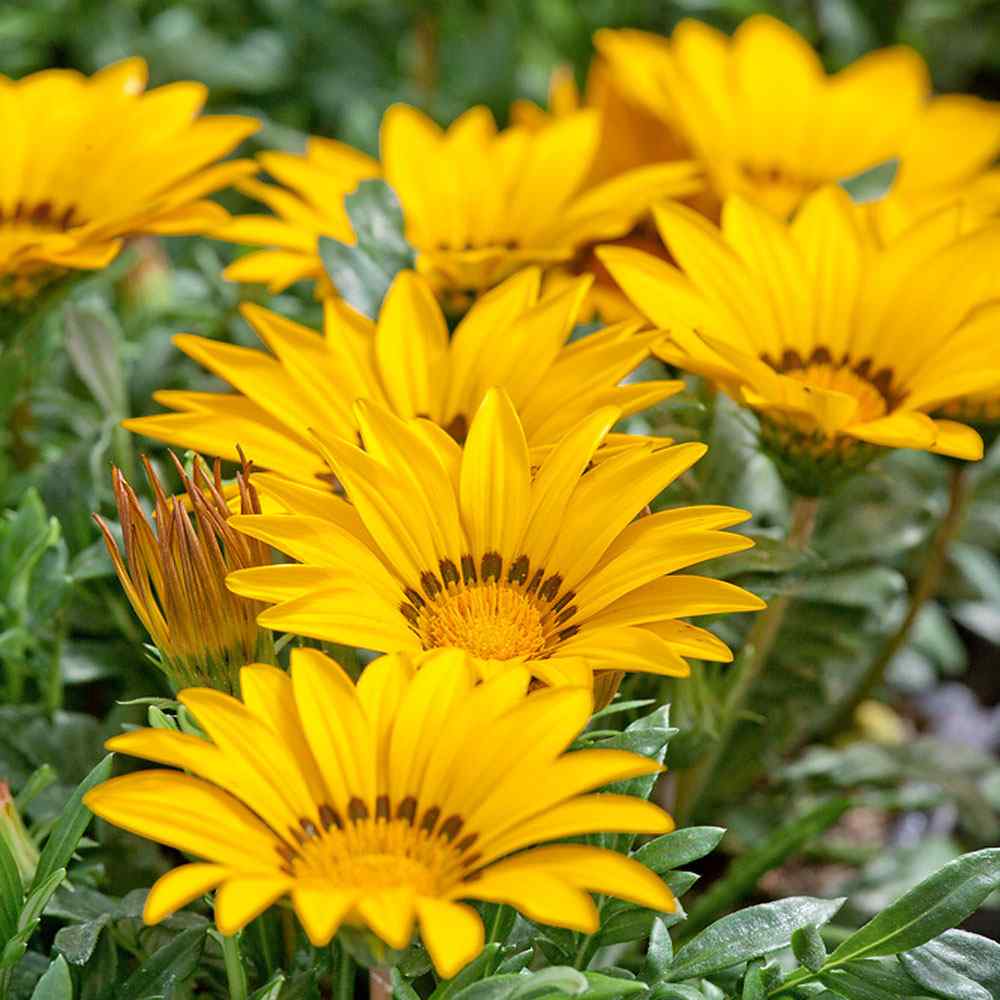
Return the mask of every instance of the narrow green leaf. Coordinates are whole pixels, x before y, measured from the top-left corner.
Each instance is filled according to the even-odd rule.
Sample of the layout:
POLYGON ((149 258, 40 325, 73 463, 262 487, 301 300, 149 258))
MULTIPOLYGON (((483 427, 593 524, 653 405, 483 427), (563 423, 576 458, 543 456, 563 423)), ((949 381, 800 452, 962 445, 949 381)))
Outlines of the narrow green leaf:
POLYGON ((573 968, 564 966, 545 969, 520 978, 521 982, 509 996, 511 1000, 533 1000, 553 994, 575 996, 585 993, 588 988, 588 981, 583 974, 573 968))
MULTIPOLYGON (((285 974, 279 970, 273 975, 269 981, 251 994, 250 1000, 279 1000, 280 995, 286 981, 285 974)), ((396 994, 402 1000, 403 1000, 402 994, 396 994)))
POLYGON ((488 970, 492 968, 495 958, 501 947, 500 943, 494 942, 486 945, 477 957, 450 980, 441 981, 431 995, 434 1000, 441 1000, 452 997, 468 985, 482 979, 488 970))
POLYGON ((586 972, 584 975, 587 985, 586 991, 581 995, 588 1000, 617 1000, 617 998, 625 998, 645 993, 647 989, 646 984, 641 981, 625 979, 594 972, 586 972))
POLYGON ((827 956, 827 949, 819 930, 813 924, 795 931, 791 939, 791 946, 794 954, 801 964, 812 971, 818 971, 823 965, 827 956))
POLYGON ((31 927, 37 922, 53 894, 62 883, 66 876, 66 871, 63 867, 54 872, 44 881, 29 892, 21 910, 18 921, 18 930, 22 931, 31 927))
POLYGON ((197 927, 181 932, 168 944, 158 950, 141 965, 115 994, 115 1000, 156 1000, 170 996, 175 985, 189 978, 199 966, 206 935, 206 927, 197 927))
POLYGON ((634 859, 658 874, 682 866, 707 855, 717 846, 726 832, 724 828, 707 826, 682 828, 657 838, 640 847, 633 855, 634 859))
POLYGON ((750 907, 721 918, 688 942, 679 950, 667 977, 674 981, 706 976, 788 946, 795 930, 810 925, 824 925, 842 906, 844 899, 825 900, 808 897, 791 897, 774 902, 750 907))
POLYGON ((0 836, 0 940, 7 942, 14 936, 17 926, 18 917, 24 897, 22 882, 15 860, 3 836, 0 836))
POLYGON ((758 964, 750 966, 744 978, 741 995, 741 1000, 765 1000, 766 990, 762 965, 758 964))
POLYGON ((650 932, 643 972, 644 979, 651 984, 656 982, 663 976, 673 960, 673 949, 672 942, 668 929, 662 920, 655 919, 650 932))
POLYGON ((391 971, 391 978, 393 990, 393 997, 397 1000, 420 1000, 420 996, 399 972, 398 968, 394 967, 391 971))
POLYGON ((920 946, 963 921, 1000 885, 1000 848, 992 848, 964 855, 947 864, 904 895, 840 944, 829 957, 828 966, 840 965, 854 959, 897 954, 920 946))
POLYGON ((83 805, 82 800, 87 791, 110 776, 113 756, 109 754, 95 766, 74 792, 67 803, 46 842, 41 854, 31 890, 42 884, 56 870, 67 866, 84 831, 92 818, 92 813, 83 805))
POLYGON ((73 987, 68 965, 63 957, 59 956, 50 965, 48 969, 37 982, 31 1000, 73 1000, 73 987))
POLYGON ((932 992, 941 993, 956 1000, 1000 1000, 1000 943, 976 934, 960 930, 949 930, 932 941, 912 951, 906 952, 898 956, 903 967, 914 980, 932 992), (957 978, 951 978, 948 973, 953 973, 957 978), (969 983, 977 988, 970 990, 969 983))

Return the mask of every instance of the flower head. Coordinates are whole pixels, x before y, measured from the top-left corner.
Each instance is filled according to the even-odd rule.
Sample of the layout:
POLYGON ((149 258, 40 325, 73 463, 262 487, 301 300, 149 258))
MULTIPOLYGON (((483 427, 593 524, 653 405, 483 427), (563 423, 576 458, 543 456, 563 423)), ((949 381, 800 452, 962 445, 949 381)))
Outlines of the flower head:
POLYGON ((84 801, 99 817, 205 860, 175 868, 155 884, 145 904, 145 920, 154 924, 216 886, 215 919, 223 934, 232 934, 286 894, 314 946, 324 946, 343 923, 366 925, 393 949, 406 948, 416 925, 440 975, 451 978, 483 948, 483 923, 464 899, 509 903, 533 920, 593 933, 598 917, 588 890, 612 895, 661 911, 674 909, 673 896, 660 880, 640 864, 614 852, 580 844, 535 845, 594 832, 664 833, 672 821, 658 806, 630 796, 587 793, 610 782, 658 771, 657 763, 627 752, 603 749, 564 752, 590 718, 592 703, 587 689, 567 688, 528 694, 529 673, 517 668, 477 687, 475 672, 460 651, 437 652, 417 662, 406 656, 386 656, 367 666, 356 688, 338 665, 317 651, 299 648, 292 653, 291 677, 276 668, 255 664, 242 670, 243 702, 214 691, 194 688, 179 695, 212 742, 169 730, 140 730, 114 737, 107 747, 185 770, 149 770, 110 780, 89 792, 84 801))
MULTIPOLYGON (((117 468, 113 470, 114 487, 124 543, 124 560, 106 522, 95 515, 125 594, 159 652, 158 664, 176 688, 199 683, 227 691, 236 690, 239 667, 267 655, 272 639, 255 621, 261 606, 232 594, 223 583, 228 572, 269 563, 269 548, 232 529, 231 512, 217 462, 212 480, 197 459, 190 477, 176 458, 172 456, 186 493, 180 497, 168 497, 147 460, 144 468, 155 495, 154 524, 150 524, 136 494, 117 468)), ((237 478, 238 509, 243 515, 260 511, 256 490, 248 479, 248 465, 237 478)))
POLYGON ((232 116, 198 117, 207 93, 202 83, 178 82, 144 93, 147 71, 144 61, 135 57, 109 66, 88 78, 70 70, 46 70, 15 81, 0 76, 0 93, 5 107, 5 150, 0 178, 0 302, 31 297, 45 284, 70 269, 90 270, 106 266, 119 252, 122 237, 146 233, 165 234, 206 232, 228 217, 221 207, 203 199, 207 195, 257 171, 252 161, 217 162, 260 126, 253 118, 232 116))
POLYGON ((836 74, 827 75, 814 49, 791 28, 771 16, 756 15, 743 22, 731 38, 700 21, 684 19, 668 39, 633 30, 600 30, 594 44, 607 63, 616 85, 659 117, 664 127, 679 133, 695 151, 719 200, 738 193, 781 217, 788 215, 808 194, 826 184, 858 173, 897 155, 930 94, 927 69, 920 57, 909 48, 897 47, 874 51, 836 74), (878 106, 878 128, 872 126, 872 107, 878 106))
POLYGON ((649 442, 632 446, 592 466, 592 459, 620 411, 604 406, 567 431, 534 471, 522 426, 507 394, 491 389, 473 419, 464 449, 427 421, 404 421, 372 403, 358 403, 356 410, 363 449, 342 439, 328 441, 324 449, 352 504, 316 490, 258 476, 260 489, 286 505, 291 514, 236 517, 234 526, 290 555, 300 563, 234 572, 228 582, 237 593, 276 604, 258 619, 268 627, 385 652, 463 648, 486 677, 523 663, 544 683, 589 683, 591 669, 636 670, 676 676, 690 672, 684 656, 721 661, 732 659, 728 648, 710 632, 679 621, 683 616, 761 608, 758 598, 722 581, 669 573, 752 545, 748 537, 720 530, 743 521, 750 515, 728 507, 700 506, 659 511, 632 523, 637 513, 706 452, 704 445, 649 442))
MULTIPOLYGON (((244 306, 244 314, 274 355, 184 334, 176 339, 180 348, 234 386, 242 395, 164 391, 157 398, 179 412, 126 421, 129 430, 233 460, 239 444, 260 465, 303 483, 329 486, 335 475, 318 443, 317 435, 356 441, 359 427, 353 405, 356 398, 369 399, 405 418, 426 417, 458 441, 464 440, 471 420, 489 386, 503 385, 517 406, 531 445, 537 450, 550 446, 571 426, 597 407, 613 403, 627 416, 681 390, 680 381, 641 381, 619 385, 647 356, 658 334, 637 333, 642 321, 623 323, 568 343, 589 281, 581 278, 554 294, 540 296, 540 272, 533 268, 516 275, 477 301, 451 336, 427 280, 410 271, 399 274, 386 297, 377 325, 332 302, 327 304, 325 337, 255 305, 244 306)), ((612 443, 630 441, 620 435, 612 443)))
POLYGON ((686 208, 665 206, 657 215, 662 236, 681 268, 634 251, 610 247, 599 252, 616 279, 647 316, 671 329, 657 351, 668 362, 708 377, 760 414, 763 438, 794 490, 818 494, 874 456, 878 447, 924 449, 965 459, 981 458, 983 444, 974 429, 930 416, 947 402, 1000 386, 1000 365, 993 345, 1000 313, 1000 285, 994 272, 981 264, 1000 253, 1000 225, 962 234, 957 206, 929 218, 886 248, 868 239, 854 206, 840 188, 828 188, 810 197, 788 225, 738 196, 725 203, 720 231, 686 208))
MULTIPOLYGON (((381 170, 401 202, 408 239, 416 251, 416 265, 443 298, 459 298, 486 290, 510 274, 530 264, 550 264, 571 259, 581 244, 623 234, 658 199, 692 193, 701 183, 691 162, 652 165, 622 175, 609 182, 583 190, 601 142, 600 117, 594 110, 577 111, 534 131, 517 125, 499 132, 487 108, 471 108, 444 131, 418 109, 396 104, 387 111, 381 129, 381 170)), ((313 142, 303 157, 268 153, 266 168, 292 190, 255 185, 252 190, 280 216, 246 217, 219 231, 219 236, 271 248, 242 258, 226 272, 231 279, 267 281, 274 290, 303 277, 323 278, 317 238, 351 239, 341 199, 358 180, 377 172, 377 165, 344 146, 313 142)))

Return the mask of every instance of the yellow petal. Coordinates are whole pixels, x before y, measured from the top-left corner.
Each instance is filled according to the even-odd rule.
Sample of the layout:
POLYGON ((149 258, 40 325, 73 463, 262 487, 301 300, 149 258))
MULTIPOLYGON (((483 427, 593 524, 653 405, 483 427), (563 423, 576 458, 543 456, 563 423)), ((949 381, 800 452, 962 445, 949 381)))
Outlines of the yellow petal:
POLYGON ((217 886, 229 874, 229 869, 221 865, 194 863, 182 865, 168 872, 156 881, 148 894, 143 911, 143 919, 148 925, 158 923, 217 886))
POLYGON ((224 935, 231 936, 262 913, 273 903, 292 888, 294 880, 286 876, 240 876, 231 877, 217 892, 215 903, 215 917, 218 928, 224 935))
POLYGON ((467 905, 426 897, 419 897, 416 904, 422 940, 431 957, 438 975, 444 979, 452 978, 481 952, 484 944, 484 929, 478 913, 467 905))

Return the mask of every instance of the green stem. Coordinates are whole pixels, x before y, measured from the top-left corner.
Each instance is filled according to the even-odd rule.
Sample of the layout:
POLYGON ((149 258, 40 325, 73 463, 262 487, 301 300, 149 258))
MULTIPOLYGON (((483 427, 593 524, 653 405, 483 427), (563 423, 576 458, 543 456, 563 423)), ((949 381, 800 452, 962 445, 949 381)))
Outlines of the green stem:
POLYGON ((243 964, 239 946, 239 935, 222 936, 221 941, 223 957, 228 983, 230 1000, 247 1000, 248 992, 248 986, 246 974, 243 964))
POLYGON ((598 944, 599 938, 596 934, 585 937, 580 947, 574 960, 574 968, 583 971, 589 967, 590 963, 599 948, 598 944))
POLYGON ((946 564, 950 547, 960 528, 968 492, 969 464, 956 462, 952 467, 949 489, 948 507, 935 533, 919 577, 911 593, 909 605, 903 621, 872 662, 858 684, 838 710, 830 724, 826 727, 824 735, 828 736, 852 727, 856 709, 883 685, 890 664, 896 655, 905 645, 924 606, 936 593, 946 564))
POLYGON ((333 1000, 354 1000, 355 994, 355 962, 342 944, 338 944, 336 950, 337 954, 336 973, 333 995, 333 1000))
MULTIPOLYGON (((771 652, 780 632, 792 595, 785 593, 772 600, 766 609, 758 614, 739 656, 732 680, 723 704, 719 736, 712 749, 695 771, 690 783, 686 786, 684 800, 678 807, 680 825, 690 822, 720 767, 751 693, 764 671, 771 652)), ((818 504, 818 498, 798 496, 794 502, 792 510, 792 520, 787 539, 789 546, 800 551, 807 547, 814 531, 818 504)))

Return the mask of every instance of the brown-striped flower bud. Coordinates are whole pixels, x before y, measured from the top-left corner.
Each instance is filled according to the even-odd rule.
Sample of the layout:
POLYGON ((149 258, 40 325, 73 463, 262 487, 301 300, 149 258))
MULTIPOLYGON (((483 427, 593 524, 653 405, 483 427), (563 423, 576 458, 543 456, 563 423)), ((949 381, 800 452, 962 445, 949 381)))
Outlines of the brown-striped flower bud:
POLYGON ((106 523, 95 514, 127 598, 148 632, 159 654, 156 661, 175 689, 193 686, 207 686, 228 692, 237 692, 239 669, 248 662, 274 660, 271 632, 258 626, 255 619, 264 606, 230 592, 223 581, 231 571, 264 565, 270 561, 269 546, 236 532, 228 522, 233 513, 260 513, 259 499, 249 479, 250 467, 245 461, 232 489, 224 486, 218 460, 211 475, 200 458, 195 460, 190 476, 175 456, 170 454, 185 489, 179 496, 169 496, 146 458, 143 465, 154 496, 153 522, 148 519, 137 495, 118 469, 113 469, 113 481, 124 545, 123 557, 106 523))

